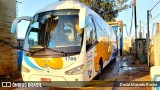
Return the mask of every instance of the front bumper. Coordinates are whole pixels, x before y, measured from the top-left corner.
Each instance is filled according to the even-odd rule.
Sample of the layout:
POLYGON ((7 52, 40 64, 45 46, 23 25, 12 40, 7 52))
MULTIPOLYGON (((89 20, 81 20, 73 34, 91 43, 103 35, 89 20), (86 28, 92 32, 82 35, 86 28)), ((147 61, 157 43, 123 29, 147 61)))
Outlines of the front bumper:
MULTIPOLYGON (((68 79, 67 80, 63 77, 61 76, 47 75, 39 75, 37 74, 27 75, 27 72, 24 76, 23 74, 24 74, 23 72, 22 77, 23 81, 27 83, 32 83, 36 82, 37 83, 41 83, 42 86, 47 86, 51 87, 49 86, 54 87, 82 87, 86 85, 87 81, 75 81, 68 79), (41 78, 48 78, 52 80, 50 82, 46 81, 48 82, 41 81, 41 78)), ((72 75, 67 77, 72 77, 70 78, 74 77, 78 77, 78 75, 72 75)))

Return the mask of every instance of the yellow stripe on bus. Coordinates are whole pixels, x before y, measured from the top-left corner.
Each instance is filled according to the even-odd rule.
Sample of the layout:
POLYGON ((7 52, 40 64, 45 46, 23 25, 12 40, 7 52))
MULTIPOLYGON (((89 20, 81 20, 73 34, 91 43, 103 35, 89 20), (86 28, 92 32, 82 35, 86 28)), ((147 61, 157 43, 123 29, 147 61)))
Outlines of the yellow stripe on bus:
POLYGON ((104 64, 105 60, 109 60, 111 54, 111 50, 112 46, 111 45, 107 40, 103 39, 103 40, 99 42, 96 46, 96 51, 94 52, 98 54, 96 55, 94 60, 95 64, 94 67, 95 65, 95 71, 98 71, 99 67, 98 64, 99 66, 99 61, 101 57, 103 61, 104 64))
POLYGON ((53 69, 59 69, 63 67, 63 62, 62 58, 34 58, 35 62, 41 67, 46 68, 44 67, 49 67, 53 69))

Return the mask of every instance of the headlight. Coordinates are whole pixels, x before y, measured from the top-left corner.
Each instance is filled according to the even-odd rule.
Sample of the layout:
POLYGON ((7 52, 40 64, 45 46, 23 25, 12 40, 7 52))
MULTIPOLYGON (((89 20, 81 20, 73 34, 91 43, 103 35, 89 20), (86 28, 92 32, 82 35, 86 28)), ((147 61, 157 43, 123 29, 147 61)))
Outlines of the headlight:
POLYGON ((83 64, 81 65, 76 67, 65 72, 65 74, 70 75, 83 73, 84 71, 84 65, 83 64))
POLYGON ((28 72, 29 74, 30 70, 29 69, 22 65, 22 72, 28 72))

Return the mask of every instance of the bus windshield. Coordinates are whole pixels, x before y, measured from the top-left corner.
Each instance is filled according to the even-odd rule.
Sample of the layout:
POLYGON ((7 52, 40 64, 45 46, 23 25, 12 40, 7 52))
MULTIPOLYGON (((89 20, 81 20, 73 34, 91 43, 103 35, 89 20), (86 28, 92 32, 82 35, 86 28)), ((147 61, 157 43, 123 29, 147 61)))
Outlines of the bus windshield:
POLYGON ((28 42, 30 50, 32 47, 32 51, 37 50, 36 48, 37 48, 40 46, 44 46, 55 50, 61 52, 80 52, 82 45, 82 36, 83 31, 80 29, 79 28, 79 15, 78 17, 79 10, 58 10, 54 11, 49 11, 37 14, 38 15, 35 15, 29 27, 28 34, 28 42), (34 24, 37 23, 38 27, 35 27, 34 24))

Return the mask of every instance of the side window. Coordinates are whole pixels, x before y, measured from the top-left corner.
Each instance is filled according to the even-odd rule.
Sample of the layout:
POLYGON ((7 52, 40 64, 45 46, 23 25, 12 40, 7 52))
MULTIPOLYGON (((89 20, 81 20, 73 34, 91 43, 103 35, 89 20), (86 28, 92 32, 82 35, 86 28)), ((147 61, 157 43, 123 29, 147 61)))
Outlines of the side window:
POLYGON ((101 27, 100 28, 101 24, 100 26, 96 18, 98 17, 91 16, 93 17, 93 20, 95 24, 96 31, 96 35, 97 39, 98 39, 104 35, 104 34, 101 27))
POLYGON ((89 29, 89 30, 86 31, 86 50, 87 50, 92 46, 93 46, 97 38, 96 32, 95 23, 94 24, 93 20, 90 15, 87 17, 87 19, 86 23, 89 29))
POLYGON ((36 32, 30 32, 29 37, 29 43, 28 41, 29 45, 29 46, 33 46, 37 45, 38 35, 38 33, 36 32))

